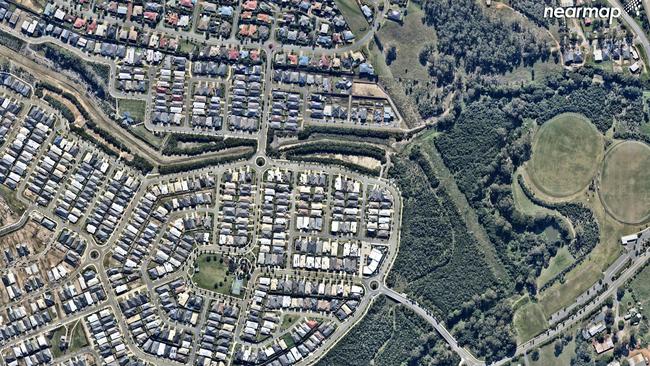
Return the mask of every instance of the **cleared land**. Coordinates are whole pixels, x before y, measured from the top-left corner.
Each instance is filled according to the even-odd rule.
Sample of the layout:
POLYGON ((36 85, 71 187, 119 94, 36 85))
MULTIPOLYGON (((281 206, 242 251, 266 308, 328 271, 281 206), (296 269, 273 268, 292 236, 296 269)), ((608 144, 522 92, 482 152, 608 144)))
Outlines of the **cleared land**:
POLYGON ((555 256, 551 259, 547 268, 544 268, 537 279, 537 286, 542 287, 549 281, 576 261, 575 259, 566 246, 562 246, 557 252, 555 256))
POLYGON ((335 0, 336 5, 337 5, 349 26, 354 35, 355 35, 356 39, 360 39, 363 35, 369 31, 370 27, 358 4, 357 4, 356 0, 335 0))
POLYGON ((644 143, 635 141, 625 141, 614 146, 607 154, 604 161, 599 190, 599 194, 609 214, 623 222, 633 224, 646 221, 650 214, 650 146, 644 143))
POLYGON ((536 186, 546 194, 556 197, 564 197, 577 193, 588 185, 597 170, 599 161, 602 155, 604 142, 602 136, 589 120, 583 116, 575 114, 561 114, 543 124, 537 133, 534 141, 532 158, 528 165, 528 171, 536 186))
POLYGON ((397 57, 389 66, 394 77, 421 80, 426 80, 429 76, 427 67, 422 65, 419 61, 419 55, 424 46, 428 44, 434 44, 436 40, 435 29, 422 23, 425 15, 424 12, 418 5, 413 2, 409 2, 407 15, 405 16, 402 24, 387 20, 382 26, 377 35, 383 46, 384 50, 388 50, 391 46, 395 46, 397 51, 397 57))
POLYGON ((534 303, 527 299, 526 303, 517 309, 514 315, 514 319, 513 320, 518 342, 524 342, 532 338, 548 328, 548 323, 541 307, 538 303, 534 303))

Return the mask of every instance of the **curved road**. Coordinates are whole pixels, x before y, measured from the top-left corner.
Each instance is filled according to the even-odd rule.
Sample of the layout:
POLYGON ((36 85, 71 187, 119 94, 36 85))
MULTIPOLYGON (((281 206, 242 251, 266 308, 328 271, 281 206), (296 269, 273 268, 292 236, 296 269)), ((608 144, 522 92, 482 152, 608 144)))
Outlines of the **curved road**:
POLYGON ((433 326, 436 330, 450 346, 454 352, 458 354, 466 365, 481 366, 485 365, 485 362, 477 359, 466 349, 458 345, 456 340, 443 325, 439 322, 425 309, 421 307, 417 303, 410 300, 403 295, 393 290, 382 285, 379 289, 379 292, 389 297, 407 307, 420 316, 433 326))

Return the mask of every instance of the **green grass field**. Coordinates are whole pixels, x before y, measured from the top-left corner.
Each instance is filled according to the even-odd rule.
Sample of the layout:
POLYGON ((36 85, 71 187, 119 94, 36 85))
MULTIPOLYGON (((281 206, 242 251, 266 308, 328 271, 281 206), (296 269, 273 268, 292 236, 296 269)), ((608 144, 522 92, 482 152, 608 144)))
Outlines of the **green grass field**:
POLYGON ((575 262, 575 259, 566 246, 562 246, 558 251, 555 256, 551 259, 548 267, 543 269, 540 275, 537 279, 537 286, 541 287, 562 271, 568 267, 575 262))
POLYGON ((393 21, 386 21, 377 34, 385 50, 394 45, 397 50, 397 57, 389 66, 394 77, 410 79, 425 80, 429 77, 427 67, 419 63, 419 54, 425 45, 435 43, 436 39, 435 29, 426 25, 422 21, 425 15, 423 11, 418 5, 413 2, 409 2, 407 15, 404 17, 403 26, 393 21))
POLYGON ((557 214, 556 212, 550 209, 537 205, 533 202, 526 196, 517 180, 513 178, 512 187, 513 196, 516 209, 522 213, 533 216, 542 215, 550 215, 557 214))
POLYGON ((532 338, 548 328, 548 323, 540 305, 532 302, 529 299, 515 311, 513 322, 517 335, 517 340, 519 343, 524 342, 532 338))
POLYGON ((556 73, 562 70, 562 64, 555 64, 552 60, 545 62, 538 62, 534 64, 532 68, 528 66, 519 67, 510 72, 506 72, 505 74, 496 76, 499 80, 501 82, 505 84, 521 84, 522 82, 527 83, 535 81, 544 80, 545 77, 556 73))
POLYGON ((618 144, 609 150, 604 160, 599 190, 599 194, 609 213, 620 221, 633 224, 646 221, 650 214, 650 147, 645 143, 633 141, 627 141, 618 144))
POLYGON ((577 193, 589 184, 597 170, 599 162, 603 152, 603 138, 590 121, 581 115, 573 114, 560 114, 541 126, 534 139, 532 158, 528 165, 528 171, 536 186, 546 194, 556 197, 564 197, 577 193))
POLYGON ((549 343, 551 344, 546 345, 539 350, 540 357, 537 361, 533 361, 530 356, 528 358, 530 362, 529 365, 532 366, 565 366, 571 364, 571 360, 574 356, 576 347, 575 340, 573 340, 567 344, 560 355, 556 357, 554 352, 554 342, 549 343))
POLYGON ((199 271, 195 273, 192 279, 196 285, 204 289, 227 295, 231 295, 231 287, 235 276, 231 274, 226 275, 227 269, 227 264, 225 260, 221 263, 219 255, 209 254, 211 255, 200 255, 195 263, 199 271))
POLYGON ((146 101, 142 100, 132 99, 117 99, 117 105, 120 115, 125 112, 129 112, 131 117, 137 122, 143 122, 144 120, 146 108, 146 101))
POLYGON ((583 264, 572 271, 570 276, 567 276, 564 283, 557 283, 541 293, 539 298, 539 302, 545 314, 549 316, 555 312, 569 305, 583 292, 597 281, 602 276, 602 272, 600 263, 596 262, 585 261, 583 264))
POLYGON ((359 39, 369 31, 370 27, 358 4, 357 4, 356 0, 335 0, 335 2, 344 17, 350 28, 357 40, 359 39))

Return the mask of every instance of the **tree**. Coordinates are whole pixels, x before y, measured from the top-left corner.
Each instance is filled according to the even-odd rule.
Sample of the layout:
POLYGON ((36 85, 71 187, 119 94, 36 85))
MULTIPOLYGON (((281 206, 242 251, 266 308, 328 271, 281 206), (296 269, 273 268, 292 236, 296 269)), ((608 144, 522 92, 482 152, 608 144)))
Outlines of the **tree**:
POLYGON ((617 295, 617 300, 619 301, 624 297, 625 293, 625 289, 621 287, 620 286, 617 290, 616 297, 617 295))
POLYGON ((557 358, 562 352, 564 347, 564 345, 562 341, 558 339, 555 343, 554 346, 554 353, 557 358))
POLYGON ((395 46, 393 45, 391 46, 390 46, 386 55, 386 61, 387 65, 391 65, 394 60, 396 59, 397 55, 397 51, 395 46))
POLYGON ((608 326, 612 326, 614 323, 614 315, 612 310, 611 309, 607 309, 609 310, 606 310, 605 319, 605 324, 608 326))
POLYGON ((622 319, 620 320, 619 320, 618 324, 618 328, 619 330, 623 330, 625 325, 625 321, 622 319))
POLYGON ((538 361, 540 356, 539 349, 535 349, 531 354, 531 359, 534 361, 538 361))

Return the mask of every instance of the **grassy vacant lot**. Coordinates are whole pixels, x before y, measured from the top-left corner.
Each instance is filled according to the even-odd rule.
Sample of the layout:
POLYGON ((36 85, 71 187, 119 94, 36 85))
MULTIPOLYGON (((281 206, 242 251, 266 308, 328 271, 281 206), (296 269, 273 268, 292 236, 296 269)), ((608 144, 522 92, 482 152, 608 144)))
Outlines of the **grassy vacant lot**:
POLYGON ((548 325, 546 317, 538 303, 531 302, 527 297, 523 302, 524 302, 515 312, 513 321, 517 336, 517 340, 519 343, 527 341, 546 329, 548 325))
POLYGON ((137 122, 142 122, 144 121, 146 106, 146 101, 142 100, 132 99, 117 99, 117 105, 119 113, 122 114, 127 111, 133 119, 137 122))
POLYGON ((423 24, 424 12, 418 5, 411 1, 408 5, 408 11, 405 17, 402 25, 392 21, 386 21, 377 34, 385 50, 394 45, 397 50, 397 58, 391 63, 390 68, 394 77, 421 80, 425 80, 429 77, 427 68, 419 63, 419 53, 426 44, 431 44, 436 41, 436 37, 434 28, 423 24))
POLYGON ((0 185, 0 195, 6 202, 9 207, 15 214, 19 216, 23 214, 26 208, 25 204, 20 201, 17 197, 18 193, 10 189, 4 185, 0 185))
POLYGON ((555 256, 551 259, 548 267, 543 269, 540 275, 537 279, 537 286, 541 287, 558 274, 575 262, 575 258, 573 256, 569 251, 567 246, 562 246, 558 251, 555 256))
POLYGON ((561 114, 541 126, 535 137, 532 157, 528 167, 528 171, 536 186, 546 194, 557 197, 569 196, 578 192, 588 185, 596 172, 603 150, 603 138, 590 121, 581 115, 573 114, 561 114))
POLYGON ((365 34, 369 31, 370 26, 367 21, 360 8, 356 1, 357 0, 335 0, 335 2, 344 17, 350 28, 357 40, 361 38, 365 34))
POLYGON ((79 321, 73 325, 72 333, 71 338, 70 349, 71 353, 89 345, 82 323, 79 321))
POLYGON ((650 147, 645 143, 634 141, 627 141, 618 144, 608 151, 603 164, 599 194, 609 213, 620 221, 633 224, 645 221, 650 214, 650 147))
POLYGON ((60 340, 61 336, 66 336, 66 331, 67 331, 65 326, 62 326, 55 329, 52 334, 53 334, 50 342, 52 347, 51 348, 54 358, 59 357, 63 355, 63 353, 60 349, 60 340))
POLYGON ((296 315, 287 314, 283 316, 281 326, 279 331, 283 331, 287 330, 293 325, 300 319, 300 316, 296 315))

